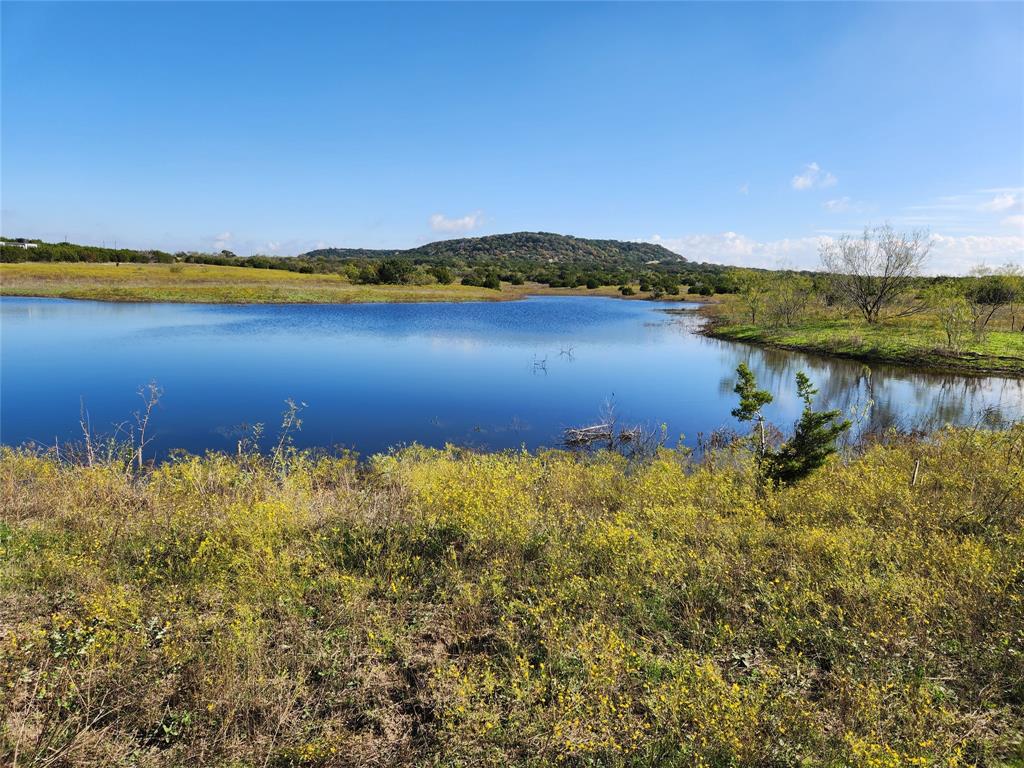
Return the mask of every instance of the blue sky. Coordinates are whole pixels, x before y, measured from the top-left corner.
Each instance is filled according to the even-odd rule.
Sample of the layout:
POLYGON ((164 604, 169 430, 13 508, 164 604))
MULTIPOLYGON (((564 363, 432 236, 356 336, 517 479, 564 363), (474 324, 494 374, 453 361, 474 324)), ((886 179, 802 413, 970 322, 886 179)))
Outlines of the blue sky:
POLYGON ((932 271, 962 272, 978 263, 1020 262, 1024 253, 1024 4, 648 4, 2 3, 2 227, 4 235, 145 247, 292 254, 318 245, 407 247, 443 237, 535 230, 663 243, 693 259, 757 265, 813 266, 818 239, 888 221, 901 228, 927 227, 935 239, 932 271))

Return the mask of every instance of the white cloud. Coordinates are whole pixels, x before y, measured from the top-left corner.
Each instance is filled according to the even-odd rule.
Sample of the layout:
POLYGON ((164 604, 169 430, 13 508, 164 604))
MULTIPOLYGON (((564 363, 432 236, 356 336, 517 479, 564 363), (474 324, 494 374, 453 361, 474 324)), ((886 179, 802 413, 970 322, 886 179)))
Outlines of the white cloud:
POLYGON ((946 236, 939 234, 932 237, 933 243, 927 271, 931 273, 948 274, 965 274, 975 267, 985 264, 1001 264, 1011 262, 1020 262, 1024 256, 1024 236, 1014 235, 988 235, 946 236))
POLYGON ((810 269, 817 265, 819 245, 831 238, 820 236, 782 239, 771 241, 760 241, 732 231, 721 233, 688 235, 672 238, 664 238, 658 235, 649 238, 648 242, 659 244, 693 261, 753 267, 776 268, 783 266, 810 269))
POLYGON ((849 210, 851 206, 851 198, 847 196, 826 201, 822 204, 825 209, 831 212, 843 212, 849 210))
POLYGON ((1018 190, 1001 190, 995 197, 981 205, 980 209, 984 211, 1002 214, 1003 216, 1000 221, 1001 225, 1014 228, 1024 228, 1024 193, 1018 190))
POLYGON ((749 195, 750 187, 749 182, 745 182, 738 188, 738 192, 743 195, 749 195))
POLYGON ((436 232, 467 232, 477 228, 482 220, 482 214, 480 211, 457 218, 448 218, 439 213, 431 215, 429 221, 432 230, 436 232))
POLYGON ((232 233, 228 230, 214 236, 213 240, 215 250, 224 250, 232 239, 232 233))
POLYGON ((1003 212, 1020 207, 1020 201, 1017 195, 1011 192, 1005 192, 995 196, 994 198, 980 206, 980 210, 995 212, 1003 212))
MULTIPOLYGON (((647 242, 657 243, 692 261, 751 267, 808 269, 813 270, 819 268, 819 249, 822 243, 830 242, 834 238, 824 235, 761 241, 735 232, 696 234, 665 238, 655 234, 647 242)), ((966 236, 932 235, 933 244, 925 270, 928 274, 966 274, 973 268, 985 263, 1021 262, 1024 257, 1024 236, 1000 236, 972 235, 966 236)))
POLYGON ((838 183, 838 179, 831 173, 823 170, 817 162, 811 162, 804 167, 801 173, 792 177, 791 184, 792 188, 796 190, 804 190, 814 188, 826 188, 834 186, 838 183))

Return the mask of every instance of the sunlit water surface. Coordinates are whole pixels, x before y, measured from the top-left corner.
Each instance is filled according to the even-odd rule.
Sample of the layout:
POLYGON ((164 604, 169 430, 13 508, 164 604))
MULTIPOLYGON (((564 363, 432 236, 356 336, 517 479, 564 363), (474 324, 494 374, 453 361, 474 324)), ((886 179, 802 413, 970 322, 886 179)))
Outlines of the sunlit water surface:
POLYGON ((926 428, 948 423, 979 423, 1024 416, 1024 381, 994 377, 972 378, 875 366, 868 378, 860 364, 712 340, 691 332, 699 319, 664 312, 681 305, 584 297, 541 297, 493 303, 233 306, 170 304, 125 304, 8 297, 0 300, 0 440, 7 444, 63 442, 77 438, 83 404, 95 432, 111 433, 142 404, 135 392, 153 379, 165 391, 152 420, 154 456, 173 448, 233 450, 246 424, 265 423, 264 448, 276 433, 286 397, 306 404, 298 446, 346 446, 366 454, 413 442, 436 446, 448 443, 490 448, 557 446, 566 427, 595 422, 604 403, 613 401, 620 421, 667 428, 670 444, 681 436, 692 445, 700 433, 737 425, 731 416, 736 365, 745 360, 776 397, 767 416, 782 427, 790 427, 800 412, 792 381, 797 370, 806 370, 829 405, 860 412, 859 429, 889 425, 926 428))

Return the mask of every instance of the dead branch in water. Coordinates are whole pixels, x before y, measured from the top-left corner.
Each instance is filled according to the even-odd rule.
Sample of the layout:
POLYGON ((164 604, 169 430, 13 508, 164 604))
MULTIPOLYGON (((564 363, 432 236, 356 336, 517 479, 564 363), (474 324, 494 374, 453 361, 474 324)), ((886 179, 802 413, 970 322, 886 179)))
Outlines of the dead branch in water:
POLYGON ((603 449, 619 453, 630 458, 654 455, 665 442, 664 429, 660 433, 640 425, 619 426, 613 402, 609 401, 601 408, 601 421, 590 425, 566 428, 563 433, 563 445, 572 450, 598 450, 603 449))

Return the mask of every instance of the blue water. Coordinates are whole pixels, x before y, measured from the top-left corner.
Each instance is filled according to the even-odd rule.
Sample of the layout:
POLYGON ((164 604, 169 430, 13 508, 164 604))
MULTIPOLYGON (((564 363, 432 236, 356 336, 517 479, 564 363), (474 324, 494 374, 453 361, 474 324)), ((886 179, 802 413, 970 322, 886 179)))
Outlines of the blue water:
POLYGON ((621 422, 666 425, 670 444, 683 436, 687 443, 720 427, 738 427, 731 415, 735 366, 745 360, 777 398, 767 415, 783 427, 791 425, 800 412, 792 381, 796 370, 805 370, 820 387, 824 401, 844 409, 873 402, 859 427, 893 424, 911 428, 1024 416, 1024 382, 1009 379, 939 376, 877 366, 866 380, 859 364, 711 340, 692 333, 696 318, 663 312, 681 305, 584 297, 538 297, 523 301, 455 304, 230 306, 165 304, 122 304, 26 298, 0 299, 0 441, 9 444, 62 442, 79 438, 79 416, 83 403, 95 431, 110 433, 140 406, 137 388, 154 379, 165 391, 152 420, 154 456, 173 448, 233 450, 243 424, 265 423, 265 448, 277 432, 286 397, 306 403, 298 446, 345 446, 366 454, 413 442, 439 446, 449 442, 483 448, 555 446, 566 427, 595 422, 604 402, 613 401, 621 422))

